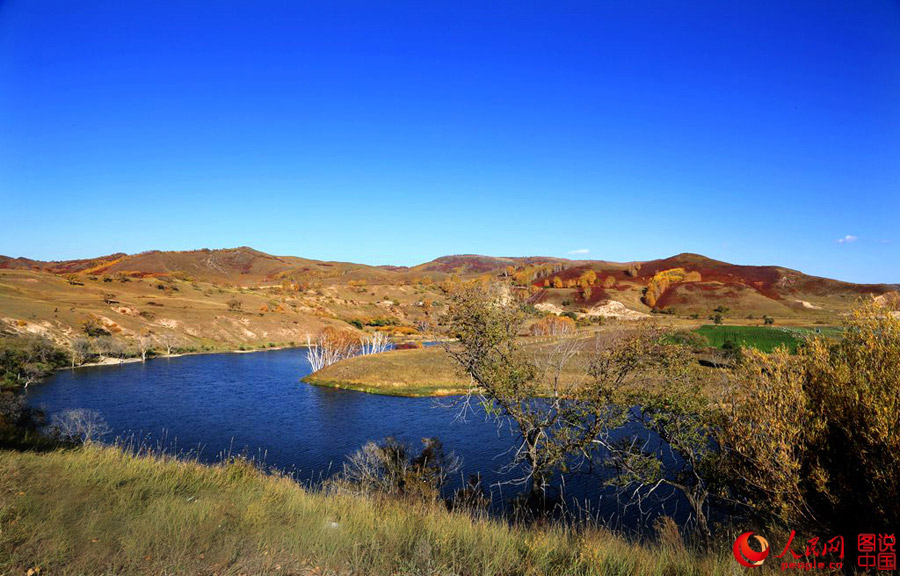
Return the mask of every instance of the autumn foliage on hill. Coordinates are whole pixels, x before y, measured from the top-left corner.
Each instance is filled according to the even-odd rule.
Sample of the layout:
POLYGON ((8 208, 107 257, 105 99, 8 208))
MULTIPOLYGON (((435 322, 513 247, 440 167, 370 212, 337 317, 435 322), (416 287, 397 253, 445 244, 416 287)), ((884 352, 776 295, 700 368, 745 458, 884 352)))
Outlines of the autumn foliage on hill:
POLYGON ((683 282, 698 282, 702 279, 699 272, 688 272, 683 268, 673 268, 656 273, 650 280, 646 289, 643 299, 644 303, 653 309, 659 299, 671 285, 683 282))
POLYGON ((576 325, 575 321, 568 317, 552 316, 548 316, 533 324, 530 328, 530 333, 534 336, 559 336, 573 334, 576 329, 576 325))

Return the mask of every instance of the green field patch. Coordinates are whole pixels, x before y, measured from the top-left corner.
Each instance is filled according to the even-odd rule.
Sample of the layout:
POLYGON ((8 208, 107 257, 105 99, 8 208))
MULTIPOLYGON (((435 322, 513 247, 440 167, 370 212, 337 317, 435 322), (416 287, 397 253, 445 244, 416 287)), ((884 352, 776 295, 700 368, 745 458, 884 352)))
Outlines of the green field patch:
POLYGON ((751 347, 767 353, 774 351, 777 347, 786 346, 793 354, 805 338, 821 334, 834 332, 839 334, 839 329, 831 328, 818 328, 746 326, 731 326, 703 325, 695 331, 705 338, 711 347, 723 348, 728 342, 733 342, 745 347, 751 347))

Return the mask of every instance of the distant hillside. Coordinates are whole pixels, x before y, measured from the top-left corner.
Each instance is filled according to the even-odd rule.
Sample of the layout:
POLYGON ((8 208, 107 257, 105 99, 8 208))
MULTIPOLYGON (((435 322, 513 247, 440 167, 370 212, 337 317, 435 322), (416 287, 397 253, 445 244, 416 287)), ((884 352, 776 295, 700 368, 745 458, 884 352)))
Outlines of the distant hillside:
POLYGON ((542 257, 510 257, 506 258, 475 255, 454 255, 441 257, 429 262, 412 267, 413 271, 425 273, 439 273, 465 275, 470 274, 478 275, 488 273, 498 273, 504 271, 508 266, 516 267, 541 264, 556 263, 572 264, 576 262, 560 258, 542 257))
POLYGON ((55 262, 46 262, 0 256, 0 268, 38 270, 58 274, 79 273, 99 275, 106 274, 124 274, 134 277, 160 276, 177 274, 204 281, 249 284, 275 280, 294 273, 305 273, 331 275, 340 275, 360 270, 377 276, 380 270, 375 267, 354 264, 318 261, 295 257, 282 257, 270 255, 247 247, 240 247, 235 249, 180 251, 149 251, 133 255, 117 254, 91 259, 55 262))
POLYGON ((640 311, 669 311, 682 314, 705 314, 717 307, 728 307, 732 315, 740 314, 742 318, 765 315, 784 317, 804 316, 821 321, 846 311, 862 296, 876 296, 897 290, 897 285, 879 284, 857 284, 806 275, 798 271, 776 266, 743 266, 711 259, 701 255, 685 253, 663 259, 632 263, 578 262, 562 271, 537 277, 531 282, 535 287, 546 288, 534 299, 538 304, 562 300, 553 288, 555 278, 559 278, 567 290, 564 297, 582 307, 589 307, 610 300, 621 301, 640 311), (570 289, 568 284, 575 283, 588 271, 594 272, 598 279, 586 299, 579 289, 570 289), (684 280, 665 282, 665 275, 674 271, 685 276, 684 280), (650 299, 647 293, 654 289, 658 290, 650 299))
MULTIPOLYGON (((694 254, 682 254, 658 260, 622 263, 543 257, 446 256, 413 267, 373 266, 266 254, 246 246, 232 249, 115 254, 89 259, 48 262, 0 256, 0 334, 41 333, 65 342, 81 335, 86 322, 100 323, 108 333, 133 341, 140 337, 176 340, 181 348, 193 349, 301 343, 306 334, 330 325, 350 329, 378 329, 393 332, 399 338, 415 337, 423 327, 433 326, 443 310, 445 295, 438 284, 449 278, 493 277, 523 292, 540 311, 634 319, 656 311, 677 319, 705 321, 714 309, 724 310, 728 322, 759 323, 764 315, 775 318, 779 324, 836 324, 860 298, 882 297, 897 290, 897 285, 861 285, 810 276, 779 266, 740 266, 694 254)), ((890 304, 898 300, 890 295, 881 300, 890 304)))

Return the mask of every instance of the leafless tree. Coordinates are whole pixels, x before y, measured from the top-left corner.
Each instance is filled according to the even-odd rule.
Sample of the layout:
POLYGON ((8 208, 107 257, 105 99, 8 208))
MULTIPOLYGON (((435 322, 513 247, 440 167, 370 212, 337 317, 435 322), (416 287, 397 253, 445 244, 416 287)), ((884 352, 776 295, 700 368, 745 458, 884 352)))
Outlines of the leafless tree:
POLYGON ((177 343, 176 337, 174 335, 167 333, 159 335, 158 339, 159 343, 166 349, 166 355, 171 357, 173 349, 177 343))
POLYGON ((62 437, 68 440, 88 444, 101 439, 110 433, 110 429, 106 422, 98 411, 83 409, 72 409, 53 416, 52 425, 62 437))
POLYGON ((314 372, 331 365, 341 360, 355 356, 359 353, 360 345, 354 334, 349 332, 326 328, 319 333, 315 340, 307 333, 307 358, 314 372))
POLYGON ((367 335, 361 338, 361 344, 359 350, 359 355, 364 355, 377 354, 386 351, 390 346, 390 339, 384 332, 377 331, 370 335, 367 335))
POLYGON ((125 348, 121 341, 110 336, 102 336, 104 337, 97 338, 95 342, 96 349, 101 358, 107 357, 114 358, 122 358, 125 353, 125 348))
POLYGON ((142 362, 146 361, 147 354, 152 350, 153 341, 152 337, 148 334, 143 334, 138 338, 137 342, 142 362))
POLYGON ((380 443, 369 442, 348 458, 339 480, 341 486, 363 494, 379 493, 394 496, 413 496, 431 498, 438 496, 448 477, 460 469, 460 460, 454 453, 445 453, 439 438, 422 438, 423 449, 417 456, 408 444, 390 437, 380 443))
POLYGON ((72 369, 77 365, 83 364, 92 354, 90 341, 79 336, 72 341, 72 353, 71 357, 72 369))
POLYGON ((27 389, 29 385, 38 381, 46 375, 46 372, 39 365, 32 363, 27 363, 22 365, 18 372, 18 379, 23 385, 23 387, 27 389))
POLYGON ((25 338, 18 354, 12 357, 19 356, 12 363, 11 369, 7 368, 10 372, 16 373, 16 381, 26 388, 31 384, 36 382, 48 374, 55 368, 65 365, 66 359, 65 352, 55 346, 51 340, 42 336, 31 336, 25 338))

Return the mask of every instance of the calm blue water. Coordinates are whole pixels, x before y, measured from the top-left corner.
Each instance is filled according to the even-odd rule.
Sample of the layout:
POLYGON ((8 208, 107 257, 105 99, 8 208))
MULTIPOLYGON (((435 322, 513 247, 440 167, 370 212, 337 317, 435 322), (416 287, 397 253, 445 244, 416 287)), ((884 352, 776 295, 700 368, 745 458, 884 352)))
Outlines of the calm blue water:
MULTIPOLYGON (((202 461, 215 462, 224 454, 246 452, 267 464, 295 474, 300 481, 318 480, 341 470, 345 458, 369 441, 394 436, 418 446, 421 437, 438 436, 446 448, 462 458, 462 469, 452 480, 451 490, 469 474, 480 472, 487 486, 515 478, 517 473, 504 473, 500 470, 510 461, 514 438, 507 427, 499 427, 476 412, 460 422, 457 408, 449 407, 450 399, 388 397, 307 385, 299 380, 311 371, 302 348, 242 354, 195 355, 137 363, 60 372, 26 391, 29 404, 44 409, 49 416, 66 409, 80 408, 98 410, 119 438, 131 436, 155 446, 182 451, 197 451, 202 461)), ((566 479, 566 494, 612 517, 618 509, 598 475, 577 475, 566 479)), ((491 497, 498 504, 516 493, 517 487, 492 488, 491 497)))

